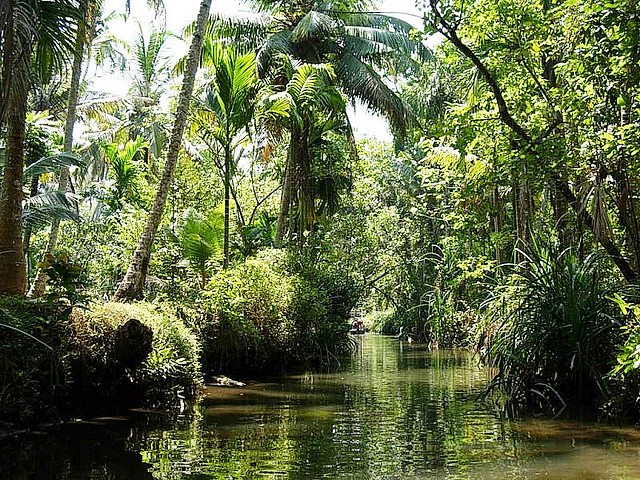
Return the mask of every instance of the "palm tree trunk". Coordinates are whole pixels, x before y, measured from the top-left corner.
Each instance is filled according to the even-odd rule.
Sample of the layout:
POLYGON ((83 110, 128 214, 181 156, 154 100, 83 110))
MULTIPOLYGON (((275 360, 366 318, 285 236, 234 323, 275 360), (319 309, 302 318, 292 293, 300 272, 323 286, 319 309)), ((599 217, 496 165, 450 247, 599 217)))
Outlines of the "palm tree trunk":
POLYGON ((514 189, 514 209, 516 228, 517 242, 520 246, 529 244, 531 239, 531 225, 533 208, 532 207, 532 196, 528 180, 517 180, 514 189))
POLYGON ((287 163, 283 181, 280 206, 278 217, 277 231, 276 235, 275 244, 277 248, 281 248, 284 237, 288 220, 291 201, 291 197, 293 181, 293 173, 295 168, 295 156, 296 152, 295 145, 298 141, 297 138, 299 134, 297 129, 293 128, 291 132, 290 144, 287 159, 287 163))
POLYGON ((312 230, 315 222, 314 194, 312 185, 311 158, 308 145, 309 129, 308 121, 305 121, 303 127, 300 137, 299 142, 296 146, 298 150, 297 159, 297 178, 299 227, 299 235, 298 240, 301 247, 304 243, 304 233, 312 230))
MULTIPOLYGON (((31 227, 24 227, 23 244, 23 251, 24 251, 27 281, 32 267, 30 259, 30 245, 31 237, 33 232, 31 227)), ((34 175, 31 180, 30 190, 29 197, 34 197, 38 192, 39 184, 40 184, 38 175, 34 175)))
MULTIPOLYGON (((82 67, 88 27, 93 29, 95 22, 95 15, 92 15, 93 23, 90 27, 84 22, 80 22, 77 33, 74 51, 74 57, 70 87, 68 97, 67 112, 64 133, 64 152, 69 153, 72 151, 73 143, 73 138, 82 72, 82 67)), ((27 296, 38 298, 42 296, 45 291, 47 280, 47 276, 45 272, 39 268, 27 296)), ((49 238, 43 257, 52 254, 56 246, 58 237, 60 222, 60 218, 53 218, 49 238)), ((67 191, 69 184, 69 171, 68 167, 62 166, 59 173, 58 188, 59 191, 67 191)), ((85 20, 89 17, 88 13, 91 9, 91 5, 86 5, 85 20)))
POLYGON ((26 129, 27 95, 29 88, 30 53, 32 48, 32 32, 23 32, 28 41, 20 42, 16 40, 20 28, 15 22, 13 11, 14 5, 10 4, 3 7, 9 10, 3 23, 2 62, 2 85, 0 113, 0 129, 6 120, 7 127, 6 142, 6 160, 0 193, 0 294, 23 295, 26 287, 26 273, 22 237, 22 221, 23 177, 26 129))
POLYGON ((148 267, 151 247, 156 233, 161 221, 170 188, 182 141, 182 137, 187 121, 189 105, 193 91, 196 74, 198 67, 202 45, 204 29, 208 18, 212 0, 202 0, 192 41, 175 118, 164 170, 158 189, 156 197, 143 234, 140 239, 126 274, 116 290, 113 297, 114 301, 124 301, 141 297, 148 267))
POLYGON ((24 150, 26 126, 27 96, 26 91, 15 89, 8 98, 6 109, 7 115, 6 162, 4 169, 4 175, 0 197, 0 294, 17 295, 23 295, 26 287, 26 274, 22 236, 22 217, 24 150))
MULTIPOLYGON (((574 233, 569 224, 569 206, 566 200, 558 191, 554 183, 549 186, 549 188, 551 195, 554 223, 556 229, 559 248, 562 251, 574 245, 574 233)), ((566 182, 567 178, 566 174, 560 173, 561 181, 566 182)))
MULTIPOLYGON (((497 234, 501 233, 504 225, 504 207, 501 195, 500 194, 497 184, 494 188, 492 195, 492 205, 493 209, 492 216, 493 232, 497 234)), ((500 241, 498 241, 495 246, 495 259, 497 264, 500 265, 504 262, 503 257, 503 248, 500 241)))
POLYGON ((231 166, 231 154, 229 142, 226 144, 224 150, 224 214, 223 257, 223 269, 227 269, 229 265, 229 239, 230 217, 230 190, 231 174, 230 170, 231 166))

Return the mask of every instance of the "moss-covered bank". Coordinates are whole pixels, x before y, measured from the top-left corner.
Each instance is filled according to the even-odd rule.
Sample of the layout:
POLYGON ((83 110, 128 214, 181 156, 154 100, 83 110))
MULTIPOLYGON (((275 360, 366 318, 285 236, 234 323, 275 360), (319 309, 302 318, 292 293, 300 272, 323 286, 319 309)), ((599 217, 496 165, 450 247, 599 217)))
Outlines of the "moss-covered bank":
POLYGON ((62 305, 37 303, 7 297, 0 299, 0 330, 0 421, 16 425, 31 424, 72 415, 96 413, 108 409, 116 409, 144 403, 156 404, 168 401, 171 397, 192 395, 200 381, 199 344, 195 336, 168 308, 145 303, 129 304, 97 303, 83 309, 62 305))
POLYGON ((255 374, 330 363, 349 348, 347 317, 356 297, 346 294, 345 283, 329 276, 308 275, 301 269, 294 269, 284 252, 268 251, 216 275, 200 293, 198 301, 186 305, 177 299, 157 304, 141 302, 132 304, 95 302, 83 308, 51 303, 38 303, 15 298, 0 297, 0 422, 13 425, 28 425, 70 416, 87 415, 145 404, 153 406, 170 404, 194 395, 204 378, 219 374, 255 374))

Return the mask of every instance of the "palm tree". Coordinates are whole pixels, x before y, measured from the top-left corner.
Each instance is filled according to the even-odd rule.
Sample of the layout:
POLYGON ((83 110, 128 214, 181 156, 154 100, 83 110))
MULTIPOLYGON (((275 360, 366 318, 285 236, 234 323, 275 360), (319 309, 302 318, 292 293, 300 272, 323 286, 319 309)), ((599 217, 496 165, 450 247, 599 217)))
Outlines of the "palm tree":
POLYGON ((220 238, 224 228, 224 216, 218 211, 214 211, 207 218, 203 218, 194 212, 189 212, 186 217, 179 230, 177 235, 171 234, 172 238, 179 246, 183 254, 198 274, 201 288, 205 288, 208 278, 210 268, 210 264, 213 257, 219 256, 221 249, 220 238))
POLYGON ((417 39, 411 35, 413 28, 410 24, 394 17, 374 12, 365 12, 372 2, 360 0, 350 0, 339 2, 331 0, 294 0, 282 1, 254 0, 254 4, 265 14, 263 19, 224 20, 215 17, 208 27, 208 34, 215 37, 227 37, 231 41, 242 44, 257 50, 258 71, 261 77, 282 84, 282 72, 276 59, 279 55, 284 54, 295 60, 313 64, 327 63, 333 66, 338 84, 349 97, 357 98, 374 111, 383 115, 389 120, 395 134, 401 138, 405 135, 406 129, 415 119, 410 109, 402 100, 385 82, 382 74, 406 75, 420 69, 421 62, 432 59, 431 52, 417 39))
MULTIPOLYGON (((73 146, 73 134, 75 126, 77 105, 79 100, 83 61, 86 47, 90 42, 94 34, 97 17, 102 5, 102 0, 80 0, 78 13, 82 19, 78 25, 73 51, 73 58, 64 131, 64 152, 71 153, 73 146)), ((29 292, 29 296, 39 297, 43 294, 46 287, 46 275, 42 269, 38 269, 36 276, 29 292)), ((48 243, 43 258, 52 253, 57 243, 59 228, 61 217, 53 218, 48 243)), ((66 165, 61 165, 59 173, 58 190, 63 192, 67 190, 69 183, 69 171, 66 165)))
POLYGON ((195 122, 199 131, 198 135, 206 141, 212 139, 222 147, 224 159, 221 170, 223 174, 224 188, 224 260, 223 267, 227 269, 229 262, 230 199, 231 180, 234 168, 233 155, 236 146, 246 138, 248 126, 253 116, 258 81, 254 53, 241 55, 232 47, 223 47, 220 43, 206 45, 205 55, 210 58, 210 64, 213 75, 210 83, 206 86, 195 117, 195 122))
MULTIPOLYGON (((85 53, 96 35, 96 25, 102 10, 103 0, 78 0, 78 14, 82 16, 82 20, 78 26, 73 53, 73 58, 69 90, 68 95, 64 134, 64 152, 71 152, 73 148, 73 137, 80 95, 80 89, 83 66, 86 57, 85 53)), ((38 297, 43 296, 46 286, 46 274, 42 269, 38 269, 36 276, 29 292, 29 296, 38 297)), ((61 218, 54 218, 52 223, 49 237, 43 258, 52 253, 57 243, 59 227, 61 218)), ((61 166, 59 173, 58 190, 63 191, 69 187, 69 173, 66 166, 61 166)), ((111 57, 112 63, 117 54, 111 47, 111 42, 103 42, 101 53, 111 57)), ((148 0, 147 4, 158 12, 163 10, 164 6, 160 0, 148 0)), ((131 4, 127 0, 126 5, 127 11, 131 4)))
POLYGON ((323 64, 319 65, 304 64, 294 69, 286 57, 281 57, 285 62, 290 80, 283 91, 273 94, 267 101, 269 105, 268 115, 275 116, 284 123, 290 134, 288 153, 283 182, 276 238, 276 245, 281 245, 288 223, 291 234, 294 230, 290 213, 291 205, 297 205, 299 241, 302 241, 303 233, 312 229, 315 219, 315 210, 311 171, 312 154, 310 144, 318 130, 319 123, 327 122, 332 123, 337 119, 345 119, 345 100, 334 84, 335 75, 331 67, 323 64))
POLYGON ((130 140, 123 146, 113 143, 107 144, 103 146, 105 157, 111 178, 113 182, 108 196, 106 202, 112 211, 117 211, 121 209, 125 200, 131 203, 140 204, 139 179, 141 168, 136 158, 141 156, 148 148, 148 144, 139 136, 134 141, 130 140))
POLYGON ((161 221, 181 146, 183 133, 187 122, 189 106, 192 94, 202 46, 203 34, 211 5, 211 0, 202 0, 190 49, 172 131, 164 170, 152 208, 145 229, 139 241, 128 269, 122 281, 114 294, 114 300, 121 301, 141 297, 147 272, 151 248, 156 233, 161 221))
MULTIPOLYGON (((265 14, 264 18, 256 20, 248 19, 235 20, 213 18, 208 27, 208 35, 256 49, 259 76, 273 85, 284 86, 290 78, 283 66, 282 55, 293 61, 316 65, 330 64, 335 74, 335 82, 349 97, 358 99, 372 110, 382 114, 388 119, 397 138, 404 138, 408 126, 416 121, 409 107, 384 81, 382 72, 405 75, 420 68, 422 62, 431 59, 431 53, 422 43, 411 35, 413 27, 408 23, 390 16, 364 11, 372 3, 365 0, 349 0, 338 2, 327 0, 284 0, 280 1, 254 0, 254 4, 265 14)), ((288 164, 284 177, 276 243, 281 244, 290 207, 292 178, 297 174, 299 182, 307 182, 308 178, 304 173, 305 162, 299 163, 297 159, 302 151, 308 150, 305 140, 308 133, 294 126, 291 136, 288 164), (288 167, 297 163, 300 175, 288 167)), ((312 205, 304 192, 310 190, 310 185, 296 189, 302 195, 299 202, 301 229, 312 224, 312 205)), ((355 145, 351 127, 347 124, 346 129, 351 145, 355 145)))
POLYGON ((132 47, 132 62, 136 66, 133 78, 133 85, 129 92, 127 103, 131 103, 131 107, 127 113, 127 119, 122 126, 128 129, 130 139, 134 139, 138 136, 142 136, 149 144, 147 155, 147 160, 160 157, 166 145, 168 133, 164 124, 158 121, 157 109, 161 97, 165 94, 167 84, 170 78, 171 70, 169 66, 168 58, 163 55, 166 48, 166 42, 172 35, 164 29, 152 29, 147 38, 140 24, 138 24, 138 36, 132 47))
POLYGON ((32 55, 34 53, 34 66, 40 79, 48 81, 55 71, 60 71, 68 58, 68 54, 73 51, 75 35, 80 21, 78 2, 71 0, 12 0, 0 3, 0 59, 1 64, 0 85, 0 127, 7 124, 6 151, 6 163, 3 170, 2 189, 0 193, 0 293, 22 295, 26 286, 26 275, 22 239, 22 214, 24 154, 28 92, 30 88, 30 71, 32 55))

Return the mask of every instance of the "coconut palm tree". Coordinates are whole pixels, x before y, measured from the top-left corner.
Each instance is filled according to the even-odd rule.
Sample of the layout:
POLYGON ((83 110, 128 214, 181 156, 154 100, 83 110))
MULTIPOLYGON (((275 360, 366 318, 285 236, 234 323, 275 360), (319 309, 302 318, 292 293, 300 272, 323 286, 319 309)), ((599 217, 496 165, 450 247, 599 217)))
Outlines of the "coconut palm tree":
POLYGON ((208 27, 208 35, 218 38, 223 38, 256 50, 259 74, 273 83, 282 83, 283 77, 275 60, 281 53, 301 62, 315 64, 326 63, 333 66, 338 84, 349 97, 358 99, 371 109, 387 117, 396 136, 403 137, 409 124, 415 121, 412 112, 399 96, 384 82, 383 75, 388 74, 405 76, 412 71, 418 71, 422 62, 432 59, 431 52, 417 39, 411 35, 413 28, 409 23, 387 15, 365 11, 373 2, 358 0, 349 0, 337 2, 333 0, 288 0, 282 1, 254 0, 253 2, 264 15, 256 19, 231 19, 213 18, 208 27))
POLYGON ((56 71, 61 71, 74 47, 74 41, 81 18, 78 0, 11 0, 0 3, 0 126, 7 125, 6 148, 6 162, 3 170, 2 187, 0 194, 0 293, 22 295, 26 286, 26 273, 22 241, 22 214, 24 153, 27 107, 27 96, 30 89, 30 73, 32 55, 34 60, 33 66, 37 71, 37 77, 47 82, 56 71))
POLYGON ((224 268, 228 268, 229 260, 230 199, 231 181, 235 165, 233 161, 235 148, 247 137, 247 128, 253 116, 258 80, 254 53, 240 54, 232 47, 223 47, 220 43, 208 44, 203 55, 210 59, 207 63, 212 71, 211 81, 205 86, 195 117, 195 123, 199 136, 206 141, 213 140, 222 148, 224 158, 221 167, 225 190, 224 201, 224 268))
MULTIPOLYGON (((64 152, 71 153, 73 146, 73 134, 75 126, 77 105, 79 101, 82 70, 86 47, 93 37, 97 18, 102 5, 102 0, 79 0, 78 5, 78 14, 81 19, 78 25, 73 48, 73 57, 64 131, 64 152)), ((57 243, 60 221, 62 217, 57 217, 52 220, 50 235, 43 257, 53 252, 57 243)), ((39 269, 29 292, 30 296, 38 297, 43 294, 46 286, 46 276, 43 271, 39 269)), ((69 171, 66 165, 61 165, 59 173, 58 190, 63 192, 67 190, 69 183, 69 171)))
MULTIPOLYGON (((372 4, 365 0, 330 1, 326 0, 284 0, 280 1, 254 0, 253 4, 264 14, 261 18, 234 19, 212 18, 207 31, 208 37, 221 39, 256 50, 259 76, 270 84, 283 87, 291 78, 284 67, 283 56, 294 62, 332 65, 335 76, 334 82, 351 98, 357 99, 374 111, 382 114, 388 119, 397 138, 402 139, 409 125, 416 121, 411 110, 383 79, 383 74, 405 75, 420 68, 421 62, 431 59, 431 53, 422 43, 411 35, 412 27, 408 22, 386 15, 364 11, 372 4)), ((288 167, 284 174, 276 244, 280 244, 284 236, 291 200, 291 181, 295 173, 288 167)), ((301 151, 309 150, 303 139, 308 135, 294 127, 291 131, 291 138, 288 163, 295 162, 301 151)), ((312 222, 309 195, 301 196, 299 217, 308 227, 312 222)), ((350 136, 350 145, 356 145, 348 123, 346 131, 350 136)), ((308 186, 297 190, 301 193, 308 190, 308 186)), ((302 175, 299 180, 304 182, 306 177, 302 175)))
POLYGON ((200 6, 184 76, 182 88, 179 98, 172 133, 170 139, 164 171, 160 181, 155 199, 144 231, 139 241, 128 269, 123 279, 114 293, 114 300, 123 301, 141 297, 146 277, 151 249, 156 233, 161 221, 182 142, 182 138, 188 117, 188 113, 201 51, 203 35, 211 4, 211 0, 202 0, 200 6))
POLYGON ((172 35, 164 29, 152 29, 148 36, 144 33, 142 26, 138 24, 138 35, 131 49, 132 53, 131 63, 135 65, 132 88, 129 90, 127 102, 130 106, 127 112, 127 118, 122 127, 127 129, 132 140, 139 136, 143 137, 149 144, 146 160, 151 161, 151 157, 160 158, 167 142, 168 132, 165 124, 159 121, 158 108, 161 97, 165 94, 167 85, 171 77, 171 71, 168 58, 165 54, 167 41, 172 35))
MULTIPOLYGON (((74 45, 73 58, 67 104, 64 133, 64 152, 71 152, 73 148, 73 137, 80 95, 80 89, 83 65, 87 57, 86 53, 96 34, 96 28, 97 22, 100 17, 103 4, 103 0, 77 0, 78 6, 78 13, 82 19, 78 26, 74 45)), ((39 298, 44 292, 46 285, 46 274, 39 268, 28 295, 39 298)), ((51 254, 54 250, 57 243, 60 219, 55 218, 52 223, 48 242, 43 257, 51 254)), ((113 62, 118 54, 111 47, 112 42, 102 42, 100 53, 102 57, 98 59, 99 63, 107 57, 113 62)), ((66 167, 62 166, 59 172, 59 179, 58 190, 63 191, 69 187, 69 173, 66 167)), ((147 0, 147 4, 154 9, 157 13, 164 10, 164 6, 161 0, 147 0)), ((126 0, 126 7, 128 11, 130 7, 130 1, 126 0)))
POLYGON ((304 232, 312 229, 315 219, 314 192, 311 173, 312 161, 311 142, 317 135, 320 124, 346 118, 344 98, 334 84, 335 76, 332 66, 322 64, 318 65, 304 64, 295 68, 286 57, 281 57, 289 79, 284 90, 275 93, 267 99, 268 110, 262 115, 267 115, 284 124, 290 133, 288 153, 283 182, 276 240, 276 245, 281 245, 288 225, 290 233, 294 233, 293 218, 290 214, 291 207, 295 205, 297 209, 298 231, 299 240, 302 241, 304 232))

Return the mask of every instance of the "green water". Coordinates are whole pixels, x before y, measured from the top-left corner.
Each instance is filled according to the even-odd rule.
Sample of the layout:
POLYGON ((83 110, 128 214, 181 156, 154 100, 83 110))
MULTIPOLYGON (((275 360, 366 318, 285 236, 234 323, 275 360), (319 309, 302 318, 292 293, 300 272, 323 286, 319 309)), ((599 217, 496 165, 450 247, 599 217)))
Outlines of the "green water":
POLYGON ((280 378, 267 383, 254 382, 243 388, 208 388, 205 400, 179 414, 140 412, 121 418, 107 418, 60 427, 55 431, 36 435, 0 459, 0 479, 91 479, 108 480, 167 479, 185 480, 265 478, 317 479, 640 479, 640 432, 631 427, 615 427, 570 421, 536 420, 507 421, 477 400, 477 393, 487 381, 487 375, 472 356, 463 352, 429 352, 417 345, 402 344, 394 339, 368 335, 358 339, 360 350, 335 373, 311 373, 280 378))

